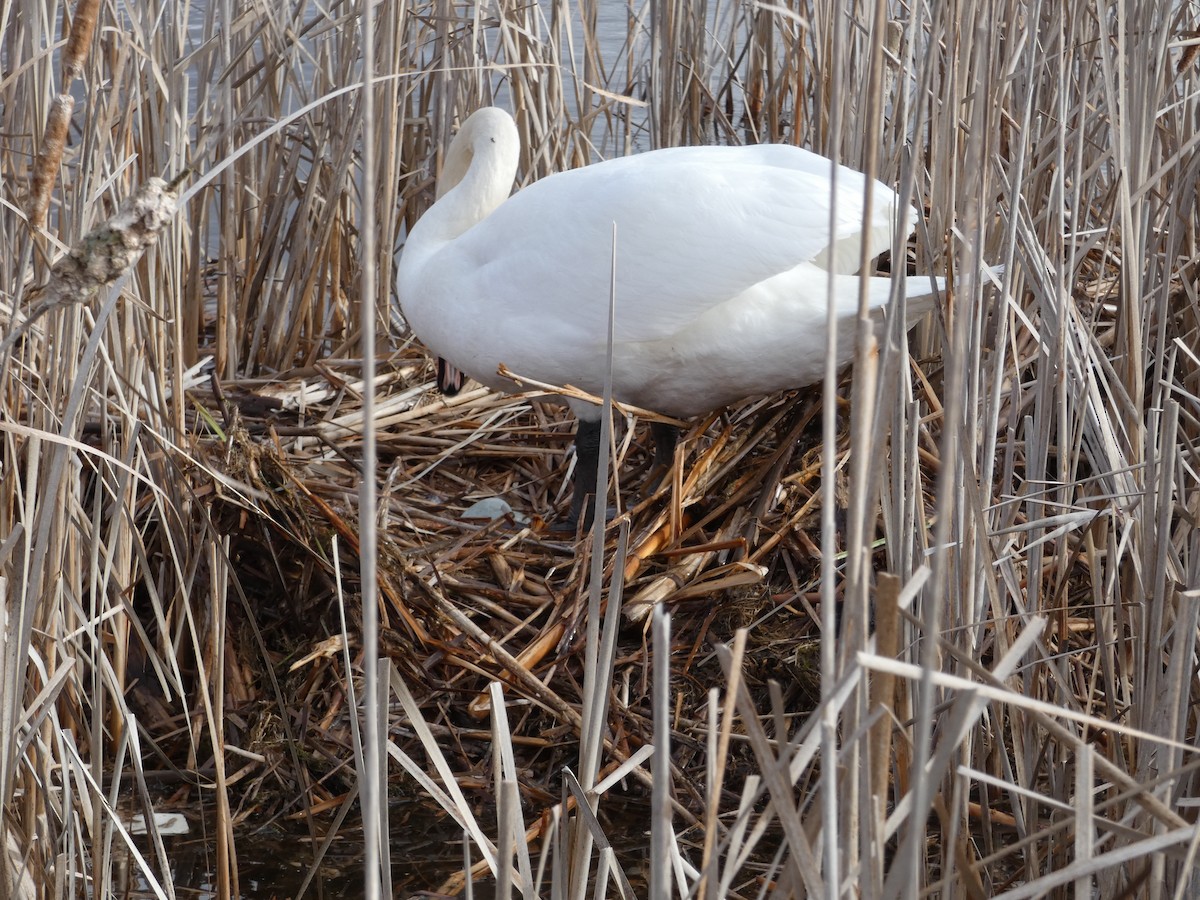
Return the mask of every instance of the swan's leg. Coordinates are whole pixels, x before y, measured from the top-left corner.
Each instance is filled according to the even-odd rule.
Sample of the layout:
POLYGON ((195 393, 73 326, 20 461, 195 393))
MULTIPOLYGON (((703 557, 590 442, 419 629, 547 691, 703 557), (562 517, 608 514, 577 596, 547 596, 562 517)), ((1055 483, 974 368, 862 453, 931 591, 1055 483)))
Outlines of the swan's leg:
POLYGON ((675 451, 680 435, 680 429, 672 425, 655 421, 651 423, 651 434, 654 445, 655 464, 669 469, 674 463, 675 451))
POLYGON ((594 501, 596 477, 601 441, 601 422, 580 419, 578 424, 575 440, 576 458, 572 501, 569 522, 565 523, 573 530, 581 518, 585 518, 585 526, 590 524, 595 505, 594 501))
POLYGON ((653 461, 643 490, 648 494, 653 494, 669 480, 675 462, 675 450, 680 437, 680 429, 667 423, 651 422, 650 429, 654 453, 653 461))
MULTIPOLYGON (((586 527, 590 527, 595 508, 595 481, 601 442, 601 422, 580 419, 578 423, 575 440, 576 457, 571 508, 567 518, 553 527, 555 531, 574 531, 581 519, 586 527)), ((675 451, 681 432, 676 426, 658 422, 651 422, 651 433, 654 449, 655 468, 662 470, 653 479, 653 490, 674 465, 675 451)), ((606 517, 612 517, 614 511, 606 511, 606 517)))

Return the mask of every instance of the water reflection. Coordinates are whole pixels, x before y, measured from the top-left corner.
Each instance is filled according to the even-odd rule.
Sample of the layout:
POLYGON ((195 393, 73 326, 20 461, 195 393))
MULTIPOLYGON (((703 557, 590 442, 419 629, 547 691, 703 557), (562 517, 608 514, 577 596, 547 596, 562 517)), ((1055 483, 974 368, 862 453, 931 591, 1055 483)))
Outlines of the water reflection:
MULTIPOLYGON (((236 900, 270 900, 293 897, 357 900, 364 897, 361 828, 348 828, 329 846, 316 871, 312 872, 314 856, 325 836, 319 833, 315 840, 306 832, 287 833, 275 828, 258 830, 240 828, 235 840, 240 890, 236 900)), ((393 809, 391 819, 393 897, 424 896, 463 866, 462 833, 441 815, 422 804, 411 803, 393 809)), ((218 896, 211 814, 205 823, 194 821, 191 835, 164 839, 176 897, 215 900, 218 896)), ((133 900, 150 900, 157 895, 142 877, 135 877, 118 896, 133 900)), ((474 886, 474 897, 489 900, 494 895, 489 882, 474 886)), ((145 854, 151 851, 148 843, 139 839, 139 849, 145 854)))

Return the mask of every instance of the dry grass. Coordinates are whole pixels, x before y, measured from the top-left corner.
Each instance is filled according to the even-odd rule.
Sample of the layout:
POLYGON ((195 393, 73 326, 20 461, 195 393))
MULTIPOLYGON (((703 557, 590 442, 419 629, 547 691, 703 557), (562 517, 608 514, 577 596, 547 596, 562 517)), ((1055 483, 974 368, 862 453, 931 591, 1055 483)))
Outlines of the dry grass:
MULTIPOLYGON (((373 106, 362 104, 359 6, 80 4, 61 46, 56 3, 0 7, 3 202, 0 206, 0 588, 4 612, 0 692, 1 893, 116 894, 129 814, 180 800, 213 802, 220 892, 237 895, 236 825, 293 817, 316 836, 337 831, 367 777, 364 741, 392 762, 393 782, 449 807, 503 887, 554 883, 578 898, 592 876, 627 891, 626 862, 586 806, 645 796, 658 875, 637 894, 1188 897, 1194 892, 1196 695, 1200 385, 1196 275, 1197 69, 1193 7, 969 1, 907 11, 833 4, 631 8, 602 36, 594 5, 385 4, 375 9, 373 106), (647 146, 760 139, 799 142, 892 180, 926 212, 906 264, 949 275, 954 289, 909 347, 898 332, 863 353, 837 404, 811 391, 750 402, 693 427, 671 483, 649 490, 643 431, 623 423, 613 439, 629 546, 565 541, 544 530, 568 467, 569 422, 553 406, 478 392, 440 403, 425 353, 403 333, 391 292, 394 250, 433 196, 440 155, 459 116, 493 99, 515 110, 524 141, 522 180, 647 146), (51 266, 154 178, 181 178, 178 210, 134 266, 67 283, 51 266), (377 547, 381 653, 391 730, 359 732, 354 706, 371 658, 360 637, 359 562, 377 547), (531 521, 464 522, 461 511, 491 494, 531 521), (358 501, 368 424, 377 500, 358 501), (377 327, 378 378, 368 387, 361 341, 377 327), (618 620, 623 609, 669 608, 673 619, 618 620), (497 807, 493 827, 475 818, 481 796, 497 807), (983 261, 1006 266, 996 283, 977 274, 983 261)), ((138 845, 143 879, 175 895, 162 837, 138 845)))

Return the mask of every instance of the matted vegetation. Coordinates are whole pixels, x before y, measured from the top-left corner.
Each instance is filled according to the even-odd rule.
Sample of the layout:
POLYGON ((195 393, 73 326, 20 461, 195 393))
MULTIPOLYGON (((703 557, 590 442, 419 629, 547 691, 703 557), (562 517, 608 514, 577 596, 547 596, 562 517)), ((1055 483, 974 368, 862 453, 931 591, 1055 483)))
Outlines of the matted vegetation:
POLYGON ((597 15, 595 5, 383 4, 371 10, 375 42, 363 48, 360 5, 84 3, 67 14, 53 2, 0 7, 3 199, 0 224, 0 590, 4 608, 0 704, 0 895, 176 895, 163 837, 128 838, 130 815, 205 803, 219 894, 252 896, 238 878, 237 841, 247 827, 289 823, 312 834, 314 873, 323 838, 356 833, 360 793, 376 813, 383 789, 363 739, 388 762, 391 797, 452 809, 479 878, 490 868, 503 892, 582 897, 594 881, 640 896, 1192 896, 1197 846, 1196 697, 1200 402, 1196 273, 1197 11, 1191 4, 1042 4, 1036 0, 863 8, 816 2, 712 7, 666 2, 597 15), (685 142, 796 141, 894 183, 925 212, 912 245, 893 252, 890 266, 947 275, 952 286, 937 312, 906 341, 897 327, 837 385, 751 401, 693 426, 671 479, 652 490, 643 427, 620 416, 613 444, 622 508, 602 543, 548 532, 569 467, 569 418, 551 403, 476 391, 446 402, 433 391, 430 359, 403 329, 390 275, 406 229, 432 201, 440 158, 457 120, 487 101, 513 109, 524 139, 521 182, 605 156, 685 142), (362 641, 362 596, 378 598, 387 726, 360 732, 355 708, 372 655, 362 641), (476 500, 501 495, 515 515, 488 523, 461 517, 476 500), (114 226, 137 246, 94 235, 132 197, 141 205, 114 226), (364 104, 364 49, 378 81, 364 104), (379 574, 362 591, 360 556, 379 574), (628 880, 640 852, 649 882, 628 880))

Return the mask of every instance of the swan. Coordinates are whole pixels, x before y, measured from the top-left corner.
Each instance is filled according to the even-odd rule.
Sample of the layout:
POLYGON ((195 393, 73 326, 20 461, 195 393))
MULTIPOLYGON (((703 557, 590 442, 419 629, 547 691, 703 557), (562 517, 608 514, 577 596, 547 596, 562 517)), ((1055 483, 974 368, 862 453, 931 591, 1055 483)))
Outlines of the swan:
MULTIPOLYGON (((404 316, 415 334, 439 359, 439 386, 452 394, 466 377, 503 392, 519 389, 497 367, 547 383, 574 385, 598 396, 605 379, 614 222, 616 263, 612 394, 615 399, 682 420, 746 398, 813 383, 824 377, 828 286, 832 279, 839 320, 855 318, 862 279, 856 275, 864 242, 872 258, 890 247, 897 223, 906 237, 916 224, 916 209, 899 210, 894 190, 875 181, 871 220, 862 219, 867 176, 838 165, 836 203, 832 194, 833 162, 814 153, 789 145, 674 148, 617 158, 546 177, 511 195, 521 146, 514 118, 501 108, 484 107, 467 118, 449 146, 435 204, 411 227, 398 265, 397 288, 404 316)), ((567 401, 579 419, 571 527, 583 511, 599 451, 600 409, 584 401, 567 401)), ((904 280, 912 322, 931 306, 944 282, 925 275, 904 280)), ((891 277, 866 277, 869 306, 882 310, 890 297, 891 277)), ((669 428, 655 428, 656 457, 668 460, 676 434, 669 428)), ((839 328, 838 365, 845 365, 853 355, 854 328, 839 328)))

